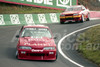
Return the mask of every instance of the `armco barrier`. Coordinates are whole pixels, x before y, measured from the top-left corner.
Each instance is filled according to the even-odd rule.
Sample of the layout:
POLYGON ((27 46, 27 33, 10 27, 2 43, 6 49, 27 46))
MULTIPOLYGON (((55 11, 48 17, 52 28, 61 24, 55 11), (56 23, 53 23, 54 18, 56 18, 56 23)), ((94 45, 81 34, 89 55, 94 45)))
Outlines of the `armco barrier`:
POLYGON ((59 17, 60 13, 50 13, 48 14, 0 14, 0 25, 22 25, 31 24, 35 24, 48 23, 55 23, 59 22, 59 17))

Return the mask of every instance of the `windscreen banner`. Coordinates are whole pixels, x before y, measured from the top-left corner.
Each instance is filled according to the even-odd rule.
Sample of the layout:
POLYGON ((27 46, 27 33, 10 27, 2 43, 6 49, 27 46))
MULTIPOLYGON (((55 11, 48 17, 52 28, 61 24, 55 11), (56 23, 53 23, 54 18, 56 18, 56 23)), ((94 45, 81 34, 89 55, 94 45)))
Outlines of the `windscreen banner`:
POLYGON ((64 10, 62 9, 64 9, 68 6, 75 5, 77 5, 78 1, 79 0, 0 0, 0 2, 4 2, 9 3, 22 5, 31 6, 45 8, 58 9, 64 10))

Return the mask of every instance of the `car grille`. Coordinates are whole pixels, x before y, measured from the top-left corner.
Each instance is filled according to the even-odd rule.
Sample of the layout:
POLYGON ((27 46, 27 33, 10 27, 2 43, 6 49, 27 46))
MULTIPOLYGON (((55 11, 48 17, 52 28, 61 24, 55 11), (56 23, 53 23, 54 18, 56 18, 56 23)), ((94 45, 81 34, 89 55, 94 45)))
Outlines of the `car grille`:
POLYGON ((43 50, 43 48, 33 48, 31 49, 38 50, 43 50))
POLYGON ((45 56, 45 54, 33 53, 28 54, 26 55, 35 56, 45 56))
POLYGON ((66 20, 74 20, 74 18, 66 18, 66 20))

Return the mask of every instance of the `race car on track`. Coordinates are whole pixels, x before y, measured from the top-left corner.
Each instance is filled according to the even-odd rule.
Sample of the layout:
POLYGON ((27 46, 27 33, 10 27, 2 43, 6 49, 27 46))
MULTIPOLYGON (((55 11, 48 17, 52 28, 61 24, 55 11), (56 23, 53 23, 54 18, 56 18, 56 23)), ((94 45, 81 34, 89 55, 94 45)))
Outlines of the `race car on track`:
POLYGON ((54 38, 49 28, 49 27, 42 25, 25 25, 27 26, 23 26, 20 31, 19 33, 20 34, 16 36, 18 39, 17 49, 16 52, 16 56, 18 59, 33 60, 56 60, 57 58, 57 50, 56 45, 54 41, 54 38))
POLYGON ((90 20, 90 16, 89 9, 86 8, 82 5, 74 5, 76 6, 71 6, 67 7, 67 10, 66 8, 64 12, 60 14, 60 22, 61 24, 69 22, 80 22, 89 21, 90 20))

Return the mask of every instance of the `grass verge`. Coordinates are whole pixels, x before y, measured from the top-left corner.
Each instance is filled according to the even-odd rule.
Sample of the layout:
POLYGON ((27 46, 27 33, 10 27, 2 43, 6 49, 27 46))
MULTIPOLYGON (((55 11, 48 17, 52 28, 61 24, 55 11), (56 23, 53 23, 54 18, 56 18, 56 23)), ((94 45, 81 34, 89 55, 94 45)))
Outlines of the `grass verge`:
POLYGON ((0 14, 30 14, 43 13, 61 13, 63 11, 61 10, 57 10, 51 9, 39 8, 27 6, 24 6, 12 4, 4 3, 0 2, 0 14))
POLYGON ((78 36, 78 40, 77 40, 79 45, 78 48, 79 46, 78 52, 82 54, 86 59, 88 59, 94 63, 95 63, 100 66, 100 26, 96 26, 96 27, 91 28, 87 30, 79 37, 78 36))

